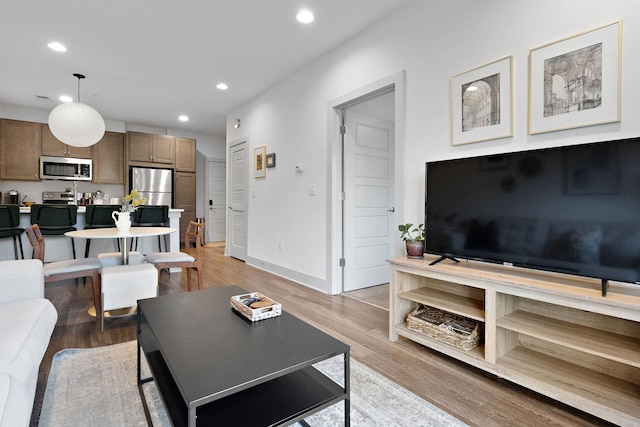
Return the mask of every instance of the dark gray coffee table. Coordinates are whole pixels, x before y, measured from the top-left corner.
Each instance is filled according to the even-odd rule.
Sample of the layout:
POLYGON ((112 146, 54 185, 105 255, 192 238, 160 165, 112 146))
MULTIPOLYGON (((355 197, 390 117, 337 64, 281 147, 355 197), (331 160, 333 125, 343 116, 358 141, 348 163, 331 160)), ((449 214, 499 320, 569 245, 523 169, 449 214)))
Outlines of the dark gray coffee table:
POLYGON ((311 414, 344 400, 346 426, 350 425, 349 353, 350 347, 284 311, 281 316, 253 323, 234 311, 230 305, 230 296, 248 293, 245 289, 235 286, 224 286, 193 292, 174 294, 138 301, 138 383, 145 411, 149 415, 143 391, 143 383, 155 380, 170 418, 174 426, 218 425, 274 426, 302 421, 311 414), (339 385, 314 368, 311 364, 343 354, 345 387, 339 385), (145 354, 153 377, 141 379, 140 366, 141 350, 145 354))

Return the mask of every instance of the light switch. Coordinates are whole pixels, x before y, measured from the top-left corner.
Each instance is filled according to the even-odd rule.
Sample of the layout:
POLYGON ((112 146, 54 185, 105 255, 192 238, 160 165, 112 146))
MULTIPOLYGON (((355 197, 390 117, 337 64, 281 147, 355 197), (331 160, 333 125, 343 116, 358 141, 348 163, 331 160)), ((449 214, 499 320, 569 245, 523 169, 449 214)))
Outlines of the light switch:
POLYGON ((311 196, 315 196, 316 194, 316 185, 314 184, 310 184, 308 188, 309 194, 311 196))

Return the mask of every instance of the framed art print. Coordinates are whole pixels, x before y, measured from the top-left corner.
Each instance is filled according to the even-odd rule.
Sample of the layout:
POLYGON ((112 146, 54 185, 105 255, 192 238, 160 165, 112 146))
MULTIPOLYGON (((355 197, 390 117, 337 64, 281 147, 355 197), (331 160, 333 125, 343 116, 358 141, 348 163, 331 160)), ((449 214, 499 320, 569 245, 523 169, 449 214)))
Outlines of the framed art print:
POLYGON ((451 80, 451 125, 452 145, 458 145, 513 136, 512 109, 512 57, 508 56, 493 62, 453 76, 451 80))
POLYGON ((621 121, 620 93, 621 89, 621 20, 613 23, 530 50, 529 62, 529 134, 534 134, 621 121))
POLYGON ((266 177, 266 146, 262 145, 254 148, 254 178, 262 178, 266 177))
POLYGON ((268 168, 272 168, 276 166, 276 154, 274 153, 270 153, 266 154, 266 167, 268 168))

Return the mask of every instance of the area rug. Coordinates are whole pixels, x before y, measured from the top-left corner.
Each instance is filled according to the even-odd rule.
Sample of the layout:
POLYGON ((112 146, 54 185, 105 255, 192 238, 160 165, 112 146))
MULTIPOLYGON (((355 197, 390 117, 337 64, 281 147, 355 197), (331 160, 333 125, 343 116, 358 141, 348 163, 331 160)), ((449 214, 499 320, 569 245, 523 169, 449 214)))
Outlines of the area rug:
MULTIPOLYGON (((89 349, 65 349, 55 355, 52 363, 39 422, 39 426, 146 426, 146 421, 136 381, 136 341, 89 349)), ((353 359, 351 363, 351 424, 357 426, 466 426, 462 422, 353 359)), ((153 382, 144 385, 145 397, 149 406, 154 426, 170 426, 162 401, 153 382)), ((311 426, 329 426, 344 425, 344 404, 340 403, 310 416, 306 420, 311 426)), ((337 357, 320 363, 315 366, 340 384, 343 380, 342 361, 337 357)), ((143 375, 148 376, 149 372, 145 362, 143 366, 143 375)))

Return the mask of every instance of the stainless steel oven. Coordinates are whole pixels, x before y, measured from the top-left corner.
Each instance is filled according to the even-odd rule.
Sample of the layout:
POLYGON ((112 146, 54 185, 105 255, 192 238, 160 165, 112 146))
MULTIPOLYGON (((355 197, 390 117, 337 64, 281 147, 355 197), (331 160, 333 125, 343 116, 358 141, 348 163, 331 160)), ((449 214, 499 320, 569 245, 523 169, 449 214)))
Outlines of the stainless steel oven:
POLYGON ((42 198, 43 204, 75 204, 75 200, 74 196, 72 192, 52 192, 48 191, 42 193, 42 198))

